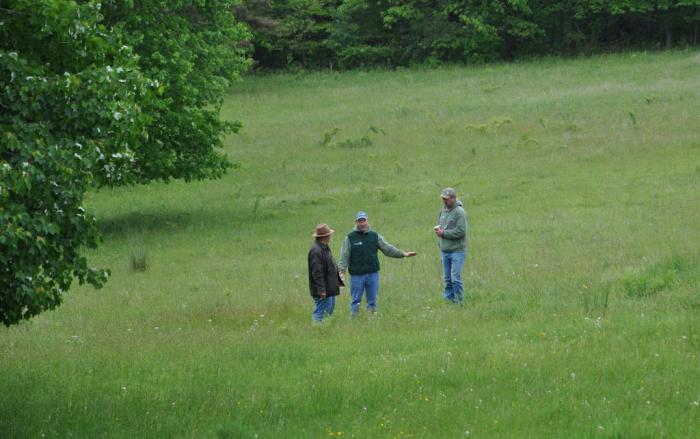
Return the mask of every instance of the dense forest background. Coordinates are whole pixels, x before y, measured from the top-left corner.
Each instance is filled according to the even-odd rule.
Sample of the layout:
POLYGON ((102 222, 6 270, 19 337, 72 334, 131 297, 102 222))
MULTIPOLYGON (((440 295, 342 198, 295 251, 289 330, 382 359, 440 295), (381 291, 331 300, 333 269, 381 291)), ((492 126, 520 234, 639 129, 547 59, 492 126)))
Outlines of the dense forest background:
POLYGON ((311 69, 341 69, 378 66, 392 67, 416 64, 465 63, 515 59, 524 56, 567 55, 628 49, 667 48, 684 45, 697 45, 699 40, 700 0, 611 0, 566 0, 560 1, 530 0, 245 0, 233 10, 237 18, 249 25, 253 33, 252 48, 255 68, 271 70, 292 68, 311 69))

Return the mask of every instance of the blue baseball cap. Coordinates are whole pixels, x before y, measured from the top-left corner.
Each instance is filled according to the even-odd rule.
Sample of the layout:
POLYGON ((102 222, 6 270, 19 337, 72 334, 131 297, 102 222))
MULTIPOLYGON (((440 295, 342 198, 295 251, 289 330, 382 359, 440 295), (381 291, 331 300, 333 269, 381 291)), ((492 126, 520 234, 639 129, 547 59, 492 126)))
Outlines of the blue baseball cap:
POLYGON ((368 215, 367 213, 363 211, 359 211, 356 215, 356 221, 363 219, 367 220, 368 219, 368 215))

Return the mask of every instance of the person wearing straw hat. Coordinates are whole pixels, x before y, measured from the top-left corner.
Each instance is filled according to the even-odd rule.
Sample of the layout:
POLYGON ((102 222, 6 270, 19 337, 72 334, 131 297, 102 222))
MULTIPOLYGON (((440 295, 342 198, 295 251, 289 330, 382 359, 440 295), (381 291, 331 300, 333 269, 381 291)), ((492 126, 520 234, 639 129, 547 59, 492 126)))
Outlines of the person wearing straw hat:
POLYGON ((349 270, 351 277, 350 287, 351 299, 351 312, 353 316, 358 314, 363 294, 366 295, 367 310, 371 313, 376 313, 379 282, 379 262, 377 253, 380 249, 387 257, 399 258, 416 256, 416 252, 405 252, 388 243, 382 236, 369 227, 367 212, 361 211, 356 214, 355 228, 345 237, 342 247, 338 265, 341 281, 345 279, 345 271, 349 270))
POLYGON ((440 192, 443 205, 438 218, 438 224, 434 228, 441 254, 445 285, 443 296, 449 303, 463 304, 463 285, 461 275, 467 252, 467 230, 468 226, 466 214, 461 201, 457 199, 456 191, 449 187, 440 192))
POLYGON ((331 237, 334 232, 327 224, 320 224, 316 226, 313 236, 315 240, 308 253, 308 264, 309 286, 310 293, 314 301, 315 305, 313 313, 313 320, 317 322, 322 322, 325 317, 333 314, 336 296, 339 295, 339 289, 342 284, 336 263, 333 258, 329 244, 331 237))

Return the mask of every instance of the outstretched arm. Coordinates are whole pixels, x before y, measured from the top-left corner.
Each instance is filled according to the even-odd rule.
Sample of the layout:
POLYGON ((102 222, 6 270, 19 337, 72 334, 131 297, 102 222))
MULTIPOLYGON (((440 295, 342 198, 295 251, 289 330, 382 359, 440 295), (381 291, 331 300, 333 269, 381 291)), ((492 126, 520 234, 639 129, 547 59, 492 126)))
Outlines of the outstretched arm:
POLYGON ((395 258, 399 258, 415 256, 417 254, 414 252, 405 252, 392 245, 385 240, 381 235, 378 235, 378 244, 379 248, 382 252, 384 254, 389 257, 395 258))

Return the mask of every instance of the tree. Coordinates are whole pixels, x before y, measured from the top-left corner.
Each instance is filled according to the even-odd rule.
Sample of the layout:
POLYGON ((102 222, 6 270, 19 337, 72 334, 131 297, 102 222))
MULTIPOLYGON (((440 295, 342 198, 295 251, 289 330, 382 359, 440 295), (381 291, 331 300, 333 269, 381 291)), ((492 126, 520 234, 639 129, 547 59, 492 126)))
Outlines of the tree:
POLYGON ((114 186, 177 178, 187 180, 218 177, 232 164, 218 151, 224 133, 237 130, 240 124, 220 121, 217 114, 226 89, 248 65, 240 40, 249 34, 231 16, 232 2, 224 0, 192 1, 66 0, 3 0, 0 12, 0 319, 7 326, 58 306, 74 279, 100 288, 110 272, 90 267, 80 250, 97 246, 99 239, 95 218, 82 207, 84 193, 92 187, 114 186))
POLYGON ((186 181, 219 177, 232 165, 225 156, 216 150, 222 146, 223 135, 229 132, 237 132, 241 125, 237 122, 224 122, 219 119, 219 111, 225 92, 249 65, 244 42, 251 37, 245 26, 235 21, 232 11, 235 2, 231 0, 139 0, 103 0, 102 7, 106 25, 121 32, 127 44, 131 46, 139 57, 138 65, 143 73, 157 88, 158 96, 142 103, 142 110, 148 117, 145 136, 134 147, 134 172, 139 182, 144 183, 154 180, 182 179, 186 181))
POLYGON ((260 67, 277 69, 291 67, 314 68, 332 68, 336 60, 328 40, 332 28, 334 12, 340 0, 244 0, 241 4, 235 7, 234 11, 238 19, 244 22, 251 28, 253 36, 254 56, 260 67))
POLYGON ((532 19, 533 13, 526 0, 503 0, 488 2, 476 0, 407 0, 346 0, 338 10, 331 39, 341 61, 346 66, 369 65, 383 63, 390 65, 405 65, 414 63, 442 61, 461 62, 482 61, 508 57, 516 51, 519 43, 526 43, 544 33, 532 19))
POLYGON ((17 0, 3 3, 0 34, 0 321, 6 325, 14 324, 60 304, 73 279, 99 287, 106 281, 109 271, 90 268, 80 252, 81 247, 95 247, 99 240, 95 219, 81 206, 84 194, 91 184, 121 184, 134 180, 130 170, 134 157, 130 145, 140 140, 145 124, 145 118, 137 103, 151 92, 136 64, 137 58, 127 46, 122 45, 119 36, 100 24, 99 7, 93 3, 79 4, 69 0, 34 1, 17 0))

